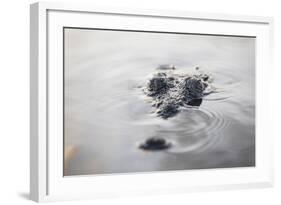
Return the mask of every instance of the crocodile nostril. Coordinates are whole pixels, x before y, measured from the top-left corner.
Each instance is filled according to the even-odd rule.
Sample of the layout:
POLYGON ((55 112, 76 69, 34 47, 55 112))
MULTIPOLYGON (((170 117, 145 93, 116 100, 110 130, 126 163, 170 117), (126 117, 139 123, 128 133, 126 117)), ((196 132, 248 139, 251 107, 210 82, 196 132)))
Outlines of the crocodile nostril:
POLYGON ((167 142, 167 140, 163 138, 157 137, 152 137, 148 139, 144 142, 140 144, 139 148, 140 148, 144 150, 152 150, 150 151, 162 150, 170 148, 172 144, 169 142, 167 142))

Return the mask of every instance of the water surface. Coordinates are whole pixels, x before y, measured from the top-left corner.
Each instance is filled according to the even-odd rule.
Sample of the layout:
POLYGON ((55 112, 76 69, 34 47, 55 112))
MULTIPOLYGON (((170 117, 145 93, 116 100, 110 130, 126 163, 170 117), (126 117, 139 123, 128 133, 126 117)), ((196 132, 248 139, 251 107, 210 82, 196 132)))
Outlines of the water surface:
POLYGON ((65 162, 64 175, 81 175, 115 173, 139 172, 216 168, 243 167, 255 165, 255 38, 199 35, 153 33, 141 32, 109 31, 78 29, 65 29, 65 111, 64 118, 65 126, 64 130, 65 162), (160 64, 174 64, 176 68, 189 73, 193 73, 198 65, 202 71, 209 73, 218 92, 209 95, 204 98, 199 108, 184 109, 177 115, 166 120, 160 118, 152 113, 154 109, 140 87, 144 84, 146 79, 160 64), (163 137, 173 144, 169 149, 158 151, 145 151, 138 148, 140 143, 151 137, 163 137))

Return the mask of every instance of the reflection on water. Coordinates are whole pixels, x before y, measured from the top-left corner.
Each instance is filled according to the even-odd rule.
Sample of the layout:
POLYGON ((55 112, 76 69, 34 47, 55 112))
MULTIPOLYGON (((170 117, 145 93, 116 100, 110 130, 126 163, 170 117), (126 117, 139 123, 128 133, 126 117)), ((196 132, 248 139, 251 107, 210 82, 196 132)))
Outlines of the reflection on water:
POLYGON ((251 166, 255 166, 255 95, 254 91, 255 79, 255 38, 168 34, 132 32, 85 30, 78 29, 65 29, 65 121, 64 138, 66 150, 75 150, 71 156, 65 156, 65 175, 75 175, 153 171, 251 166), (199 108, 184 108, 175 116, 166 120, 158 117, 153 113, 153 108, 140 88, 151 73, 161 64, 172 64, 185 72, 192 74, 197 66, 210 74, 217 92, 205 96, 199 108), (156 151, 146 151, 139 148, 140 144, 152 137, 160 137, 172 144, 168 149, 156 151))

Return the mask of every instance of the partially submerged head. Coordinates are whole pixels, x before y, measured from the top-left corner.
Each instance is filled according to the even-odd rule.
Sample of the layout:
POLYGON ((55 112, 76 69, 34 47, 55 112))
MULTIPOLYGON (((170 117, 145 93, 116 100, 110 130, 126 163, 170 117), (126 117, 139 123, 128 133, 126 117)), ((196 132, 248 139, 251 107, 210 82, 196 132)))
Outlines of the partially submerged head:
MULTIPOLYGON (((209 85, 210 77, 206 74, 198 73, 200 74, 194 74, 180 73, 176 72, 175 67, 170 65, 162 65, 157 68, 155 73, 149 78, 143 89, 145 94, 153 99, 153 106, 157 108, 155 112, 158 116, 164 119, 167 119, 176 115, 179 113, 181 107, 192 106, 200 106, 202 102, 202 99, 205 94, 204 92, 209 85)), ((198 70, 198 68, 195 69, 198 70)))

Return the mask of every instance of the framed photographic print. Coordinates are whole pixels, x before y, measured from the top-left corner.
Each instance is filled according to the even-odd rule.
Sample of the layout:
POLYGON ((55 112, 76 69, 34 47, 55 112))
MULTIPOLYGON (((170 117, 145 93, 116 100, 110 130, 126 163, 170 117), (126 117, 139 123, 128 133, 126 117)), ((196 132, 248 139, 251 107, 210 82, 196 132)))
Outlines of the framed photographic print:
POLYGON ((238 16, 234 15, 198 13, 178 11, 163 11, 108 8, 99 8, 90 5, 50 3, 37 3, 31 5, 31 178, 30 196, 33 201, 45 201, 165 193, 259 187, 271 186, 273 179, 272 157, 271 114, 267 109, 270 105, 270 100, 267 96, 270 89, 270 77, 272 69, 272 28, 273 20, 269 17, 238 16))

